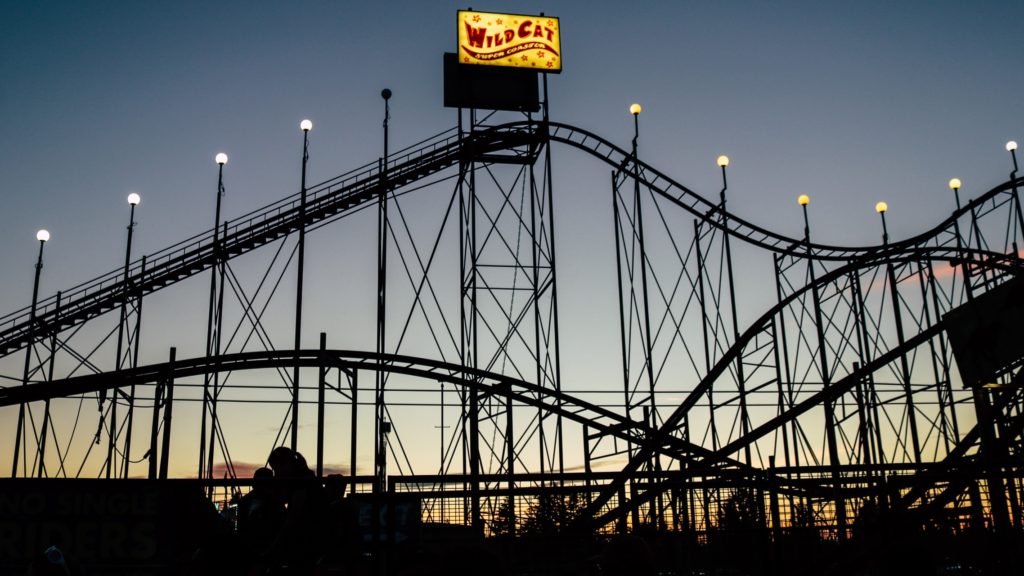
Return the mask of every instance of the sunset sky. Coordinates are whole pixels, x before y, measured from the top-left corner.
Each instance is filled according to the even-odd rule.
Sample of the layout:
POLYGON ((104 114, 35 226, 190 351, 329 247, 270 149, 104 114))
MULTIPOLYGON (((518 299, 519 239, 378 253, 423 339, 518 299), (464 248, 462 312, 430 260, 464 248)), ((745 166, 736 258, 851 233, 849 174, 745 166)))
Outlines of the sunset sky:
MULTIPOLYGON (((299 120, 311 118, 309 181, 316 183, 376 159, 382 153, 382 88, 391 88, 391 148, 402 148, 455 125, 456 113, 442 106, 442 53, 456 49, 456 11, 470 6, 444 1, 150 2, 53 0, 3 3, 0 20, 0 315, 29 305, 38 228, 49 229, 40 295, 66 289, 123 265, 129 191, 141 194, 133 255, 151 253, 212 227, 217 174, 214 154, 227 152, 225 216, 231 219, 298 191, 302 137, 299 120)), ((700 2, 517 2, 494 0, 472 9, 558 16, 562 23, 563 73, 549 77, 552 119, 582 127, 626 147, 633 133, 628 104, 641 102, 640 147, 644 160, 709 198, 716 198, 721 178, 714 158, 729 154, 729 210, 757 225, 795 238, 803 233, 797 196, 809 194, 812 232, 819 243, 862 246, 880 242, 881 230, 873 205, 887 200, 889 233, 896 240, 928 230, 954 210, 948 179, 960 177, 966 199, 1004 181, 1012 168, 1004 142, 1024 139, 1024 50, 1019 29, 1024 6, 1020 1, 700 2)), ((617 341, 608 167, 576 151, 557 147, 553 164, 563 333, 564 387, 616 389, 617 341)), ((319 331, 329 332, 331 347, 373 350, 374 221, 348 219, 310 236, 304 345, 315 347, 319 331)), ((158 294, 148 303, 141 362, 163 362, 171 345, 187 358, 202 353, 208 275, 167 296, 158 294)), ((290 347, 291 327, 286 306, 268 321, 279 347, 290 347)), ((250 447, 240 439, 237 460, 257 462, 271 440, 264 434, 250 447)), ((17 411, 0 410, 0 436, 13 430, 17 411)), ((20 375, 21 353, 2 360, 3 373, 20 375)), ((6 475, 10 446, 0 446, 0 474, 6 475)), ((177 472, 186 476, 195 464, 186 456, 177 472)), ((759 315, 765 308, 754 298, 746 313, 759 315)), ((293 291, 291 273, 281 291, 293 291)), ((267 431, 280 423, 268 416, 267 431)))

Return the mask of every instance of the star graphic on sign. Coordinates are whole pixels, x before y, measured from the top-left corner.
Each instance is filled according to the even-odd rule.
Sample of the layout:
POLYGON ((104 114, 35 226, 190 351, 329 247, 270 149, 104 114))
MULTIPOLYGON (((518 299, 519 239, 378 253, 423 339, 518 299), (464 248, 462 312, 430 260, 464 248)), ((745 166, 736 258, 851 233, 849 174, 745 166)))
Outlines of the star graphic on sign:
POLYGON ((464 57, 464 63, 467 63, 471 60, 467 57, 464 57))
POLYGON ((503 20, 501 19, 497 19, 496 22, 499 25, 503 24, 503 20))
POLYGON ((521 59, 524 61, 528 60, 528 55, 525 54, 521 56, 521 59))
POLYGON ((552 68, 553 66, 553 62, 549 61, 546 64, 548 68, 552 68))
POLYGON ((473 21, 475 22, 479 22, 481 18, 480 17, 479 15, 474 15, 473 17, 473 21))
POLYGON ((548 20, 546 23, 546 24, 549 28, 554 26, 554 22, 552 20, 548 20))
POLYGON ((537 57, 540 58, 544 58, 545 54, 543 51, 537 51, 537 57))

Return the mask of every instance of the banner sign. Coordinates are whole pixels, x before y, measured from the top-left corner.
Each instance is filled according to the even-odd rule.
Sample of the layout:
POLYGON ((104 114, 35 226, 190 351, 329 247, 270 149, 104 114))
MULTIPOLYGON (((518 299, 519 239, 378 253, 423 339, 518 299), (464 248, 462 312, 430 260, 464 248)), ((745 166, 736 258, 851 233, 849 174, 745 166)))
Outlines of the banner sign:
POLYGON ((171 566, 186 566, 200 548, 216 551, 221 542, 214 535, 223 532, 223 522, 205 497, 200 484, 190 481, 176 481, 71 479, 0 479, 0 574, 24 574, 34 562, 34 570, 57 570, 46 574, 69 573, 60 571, 66 566, 71 574, 86 573, 92 576, 159 576, 172 573, 171 566))
POLYGON ((391 542, 398 544, 418 541, 421 524, 421 502, 416 496, 403 494, 388 494, 379 498, 368 494, 359 494, 351 496, 351 501, 356 514, 356 520, 359 534, 364 543, 372 543, 376 539, 382 542, 391 542), (376 523, 374 518, 377 514, 376 523))
POLYGON ((561 73, 561 56, 559 19, 554 17, 491 13, 468 11, 458 11, 458 59, 460 64, 472 64, 521 68, 546 73, 561 73))

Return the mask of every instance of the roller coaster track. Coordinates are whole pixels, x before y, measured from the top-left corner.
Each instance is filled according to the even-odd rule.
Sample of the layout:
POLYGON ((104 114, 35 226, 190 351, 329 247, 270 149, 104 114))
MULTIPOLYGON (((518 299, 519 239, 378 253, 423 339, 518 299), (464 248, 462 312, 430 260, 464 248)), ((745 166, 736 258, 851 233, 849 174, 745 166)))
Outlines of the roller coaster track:
MULTIPOLYGON (((402 355, 349 351, 322 350, 278 351, 247 352, 162 363, 108 373, 85 375, 61 380, 0 389, 0 407, 9 406, 55 398, 66 398, 112 390, 118 387, 159 383, 166 380, 214 373, 299 366, 335 368, 347 371, 362 370, 373 372, 381 370, 478 390, 485 397, 490 395, 532 406, 588 426, 595 430, 636 445, 655 432, 647 424, 631 420, 615 412, 579 399, 569 394, 496 373, 433 360, 402 355)), ((750 467, 729 458, 717 458, 712 451, 673 436, 661 445, 661 452, 667 456, 695 463, 697 469, 730 468, 751 472, 750 467), (700 458, 704 464, 696 462, 694 458, 700 458)))
MULTIPOLYGON (((593 524, 599 526, 612 521, 652 498, 660 492, 657 487, 651 488, 645 495, 598 513, 615 495, 627 480, 656 454, 664 453, 663 445, 680 434, 679 428, 690 411, 737 360, 758 335, 767 331, 788 306, 812 290, 851 273, 887 262, 941 261, 961 263, 972 260, 977 266, 987 266, 1013 276, 1024 276, 1024 260, 1004 258, 1003 254, 954 248, 926 247, 906 249, 896 256, 865 255, 851 263, 836 269, 794 292, 767 311, 746 330, 665 420, 656 433, 644 439, 615 480, 603 488, 601 495, 593 500, 586 513, 580 515, 581 520, 593 518, 593 524)), ((924 344, 945 329, 940 321, 909 338, 902 345, 888 351, 816 393, 806 398, 714 453, 717 459, 727 458, 810 410, 837 399, 853 390, 857 383, 894 361, 906 352, 924 344)), ((976 446, 981 433, 975 428, 964 436, 942 465, 949 468, 965 461, 969 449, 976 446)), ((920 496, 916 492, 905 499, 904 507, 920 496)))
POLYGON ((732 215, 721 219, 721 208, 650 166, 633 158, 629 152, 586 130, 560 123, 514 122, 463 134, 450 130, 389 156, 386 172, 382 162, 368 164, 308 189, 306 211, 301 210, 299 192, 225 224, 225 232, 218 238, 211 229, 130 264, 126 273, 118 269, 62 292, 59 300, 53 295, 38 302, 33 322, 29 307, 21 309, 0 318, 0 358, 25 346, 34 336, 76 326, 118 306, 126 294, 145 295, 211 268, 220 258, 230 259, 287 235, 301 226, 322 223, 348 214, 379 198, 384 190, 394 190, 467 160, 482 162, 531 162, 542 144, 555 141, 578 148, 616 168, 630 172, 655 193, 713 225, 742 240, 776 253, 792 253, 799 247, 802 255, 817 260, 848 261, 872 254, 887 257, 924 244, 952 226, 958 218, 1002 192, 1024 184, 1024 177, 1006 182, 972 201, 934 228, 915 237, 887 245, 856 248, 810 243, 771 232, 732 215))
MULTIPOLYGON (((778 344, 774 331, 790 308, 841 279, 883 267, 939 262, 960 266, 967 283, 973 271, 983 270, 986 283, 1024 275, 1024 262, 1017 254, 962 244, 959 226, 981 214, 1024 185, 1024 177, 1008 180, 969 202, 934 227, 912 238, 875 246, 846 247, 821 244, 777 234, 726 212, 723 204, 712 202, 603 138, 584 129, 560 123, 514 122, 461 133, 452 129, 400 151, 309 188, 304 203, 299 192, 224 224, 223 231, 209 230, 66 291, 40 301, 34 312, 27 307, 0 318, 0 358, 25 347, 45 335, 78 326, 121 305, 128 294, 140 298, 293 233, 303 227, 318 227, 372 205, 384 195, 414 183, 432 182, 439 173, 459 165, 499 163, 532 164, 545 146, 556 142, 584 151, 645 188, 661 202, 679 208, 707 226, 771 254, 827 264, 806 284, 779 296, 779 301, 726 344, 697 383, 661 422, 633 419, 556 389, 508 376, 432 359, 393 354, 329 350, 297 350, 245 352, 177 361, 0 389, 0 408, 56 398, 80 397, 102 391, 219 372, 289 367, 326 368, 394 373, 449 384, 565 418, 629 445, 628 461, 609 482, 601 485, 582 517, 598 527, 620 518, 667 492, 677 480, 657 475, 626 500, 624 486, 660 456, 684 464, 689 473, 713 476, 725 473, 748 478, 766 478, 769 471, 750 463, 749 449, 817 407, 827 406, 854 391, 856 386, 907 354, 932 343, 946 327, 938 317, 923 323, 895 345, 874 349, 866 361, 789 404, 713 449, 692 441, 683 428, 691 412, 710 391, 729 387, 730 371, 767 338, 778 344)), ((911 488, 894 504, 903 509, 938 508, 962 494, 967 481, 934 479, 933 472, 980 468, 989 455, 980 450, 982 432, 978 425, 957 436, 941 461, 931 462, 905 478, 911 488)), ((1024 418, 1019 414, 1004 419, 1009 442, 1024 434, 1024 418)), ((819 492, 840 484, 835 476, 820 483, 819 492)), ((1009 413, 1011 395, 995 409, 1009 413)), ((1014 381, 1018 388, 1024 372, 1018 371, 1014 381)), ((1019 390, 1011 400, 1019 404, 1019 390)))

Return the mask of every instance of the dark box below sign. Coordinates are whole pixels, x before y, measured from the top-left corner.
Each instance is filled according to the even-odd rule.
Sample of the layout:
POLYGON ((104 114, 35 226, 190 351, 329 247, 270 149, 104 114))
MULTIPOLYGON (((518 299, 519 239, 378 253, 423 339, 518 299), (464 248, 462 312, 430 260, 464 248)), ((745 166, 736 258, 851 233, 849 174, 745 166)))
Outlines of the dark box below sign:
POLYGON ((535 71, 493 66, 465 65, 458 63, 457 54, 444 53, 444 107, 531 112, 540 111, 540 105, 537 76, 535 71))

